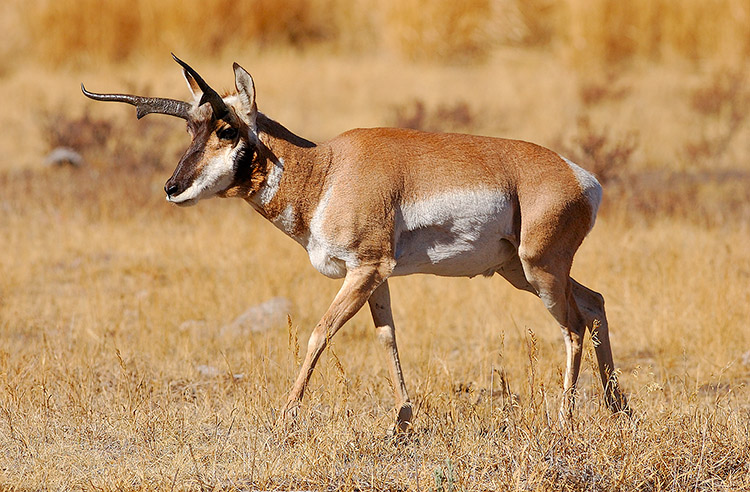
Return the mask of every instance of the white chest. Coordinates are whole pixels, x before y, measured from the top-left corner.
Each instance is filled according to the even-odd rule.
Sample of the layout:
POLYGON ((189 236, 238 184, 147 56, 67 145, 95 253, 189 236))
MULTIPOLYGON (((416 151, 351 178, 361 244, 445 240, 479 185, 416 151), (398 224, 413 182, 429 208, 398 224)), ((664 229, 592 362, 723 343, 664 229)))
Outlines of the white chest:
POLYGON ((324 224, 328 217, 328 208, 333 188, 329 188, 314 211, 310 224, 309 233, 301 242, 306 249, 313 267, 325 276, 332 278, 344 278, 348 269, 356 267, 358 263, 356 253, 334 243, 326 234, 324 230, 324 224))

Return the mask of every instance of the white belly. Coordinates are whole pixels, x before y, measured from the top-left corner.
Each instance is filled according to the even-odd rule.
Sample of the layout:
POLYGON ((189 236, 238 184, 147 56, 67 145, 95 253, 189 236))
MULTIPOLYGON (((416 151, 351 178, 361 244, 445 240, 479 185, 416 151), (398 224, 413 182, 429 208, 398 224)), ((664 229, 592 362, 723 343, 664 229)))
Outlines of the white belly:
POLYGON ((414 273, 426 273, 445 276, 461 276, 492 275, 515 251, 513 236, 513 213, 510 197, 496 190, 478 190, 469 192, 459 191, 442 194, 423 201, 404 205, 396 212, 395 251, 396 266, 392 275, 406 275, 414 273))

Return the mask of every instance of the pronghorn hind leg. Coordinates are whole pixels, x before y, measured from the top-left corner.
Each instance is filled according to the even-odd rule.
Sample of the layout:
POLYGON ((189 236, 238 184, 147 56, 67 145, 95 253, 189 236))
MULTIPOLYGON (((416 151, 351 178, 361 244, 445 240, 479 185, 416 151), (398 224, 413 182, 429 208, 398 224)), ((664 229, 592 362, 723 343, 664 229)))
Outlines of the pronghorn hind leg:
POLYGON ((587 326, 591 332, 592 338, 595 348, 600 375, 605 395, 605 401, 608 407, 613 413, 623 412, 631 416, 631 411, 627 399, 621 392, 617 379, 614 365, 604 304, 604 298, 598 293, 584 286, 571 278, 572 289, 573 295, 587 326))
POLYGON ((582 345, 585 332, 585 324, 572 295, 571 283, 569 277, 570 261, 561 263, 558 256, 555 261, 545 261, 544 257, 522 257, 521 260, 526 278, 544 304, 561 328, 566 348, 566 368, 563 384, 564 393, 560 411, 560 420, 563 422, 571 420, 575 402, 576 385, 580 371, 582 353, 582 345))
POLYGON ((496 272, 508 281, 512 285, 516 288, 537 295, 537 293, 533 286, 531 285, 525 275, 522 263, 516 251, 496 272))
POLYGON ((395 335, 395 327, 392 314, 389 289, 387 281, 385 281, 373 292, 369 299, 369 304, 376 330, 376 334, 388 357, 388 367, 396 404, 396 424, 395 429, 397 433, 409 431, 411 427, 411 423, 413 414, 412 405, 407 392, 398 353, 395 335))
POLYGON ((344 282, 329 308, 313 330, 310 336, 305 357, 296 380, 289 394, 287 402, 281 414, 282 421, 294 420, 305 390, 317 362, 329 339, 362 307, 379 285, 383 283, 390 271, 380 265, 367 265, 347 272, 344 282))

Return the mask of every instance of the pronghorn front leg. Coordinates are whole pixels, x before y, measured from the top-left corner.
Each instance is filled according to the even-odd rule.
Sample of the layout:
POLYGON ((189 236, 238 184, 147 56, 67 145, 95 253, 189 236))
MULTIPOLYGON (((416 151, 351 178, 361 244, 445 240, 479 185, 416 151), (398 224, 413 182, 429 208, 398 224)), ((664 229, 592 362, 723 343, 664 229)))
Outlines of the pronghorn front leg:
POLYGON ((397 416, 395 432, 404 432, 410 430, 412 415, 412 406, 406 388, 400 363, 395 336, 395 327, 392 315, 388 282, 385 281, 373 292, 369 299, 369 304, 376 329, 376 333, 389 358, 389 372, 396 402, 397 416))
POLYGON ((306 355, 297 378, 289 394, 288 400, 281 416, 285 420, 295 416, 307 385, 317 362, 329 339, 361 308, 371 295, 384 281, 391 272, 391 268, 379 264, 374 265, 364 265, 347 272, 344 282, 331 305, 310 335, 306 355))

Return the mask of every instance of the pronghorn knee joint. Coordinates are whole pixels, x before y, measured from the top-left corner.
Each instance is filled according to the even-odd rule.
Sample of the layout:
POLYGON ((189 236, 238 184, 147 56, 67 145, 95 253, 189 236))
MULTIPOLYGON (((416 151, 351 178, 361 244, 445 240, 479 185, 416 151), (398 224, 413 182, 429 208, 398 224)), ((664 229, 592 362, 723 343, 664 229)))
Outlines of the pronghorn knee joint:
POLYGON ((376 335, 380 344, 388 348, 393 346, 395 341, 391 328, 386 326, 387 327, 381 327, 377 328, 376 335))

